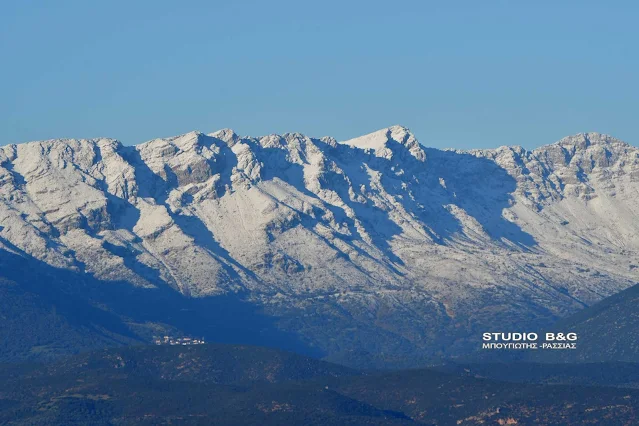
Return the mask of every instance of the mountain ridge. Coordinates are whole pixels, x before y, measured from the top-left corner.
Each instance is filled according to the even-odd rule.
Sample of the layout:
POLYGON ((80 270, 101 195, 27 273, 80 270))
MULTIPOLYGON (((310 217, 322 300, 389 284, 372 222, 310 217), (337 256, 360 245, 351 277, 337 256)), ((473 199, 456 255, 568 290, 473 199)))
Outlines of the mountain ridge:
POLYGON ((40 260, 52 266, 86 273, 106 284, 114 280, 147 289, 169 287, 188 297, 213 297, 236 292, 244 293, 280 322, 281 328, 295 332, 339 361, 363 350, 371 354, 389 352, 388 357, 455 354, 476 348, 480 333, 495 324, 542 327, 636 283, 639 275, 631 265, 639 261, 639 228, 632 219, 638 213, 639 149, 606 135, 584 132, 532 151, 516 147, 467 151, 441 150, 424 147, 405 127, 395 126, 341 143, 332 138, 312 139, 298 133, 243 138, 228 128, 207 135, 198 131, 128 147, 113 139, 46 141, 0 147, 0 241, 3 249, 40 260))
MULTIPOLYGON (((0 148, 35 143, 81 141, 96 141, 105 140, 117 142, 123 147, 134 147, 158 140, 165 139, 176 139, 191 134, 215 137, 225 141, 238 140, 242 138, 255 139, 272 136, 280 137, 295 136, 308 137, 312 139, 334 141, 340 144, 348 144, 362 138, 373 136, 381 133, 404 132, 417 141, 416 135, 407 126, 396 124, 366 134, 346 139, 339 140, 331 136, 312 137, 300 132, 271 133, 261 136, 241 135, 232 128, 224 128, 209 132, 194 129, 174 136, 163 138, 155 138, 131 144, 126 144, 118 138, 113 138, 106 136, 84 137, 67 137, 30 140, 20 142, 4 143, 0 148)), ((586 131, 575 133, 561 138, 553 142, 543 144, 531 149, 515 144, 502 145, 491 148, 470 148, 462 149, 451 147, 445 147, 437 148, 418 142, 422 147, 447 151, 451 150, 461 152, 484 151, 493 151, 508 148, 531 152, 556 145, 570 144, 570 140, 574 138, 592 138, 599 139, 599 143, 608 141, 630 147, 636 147, 635 145, 617 138, 610 134, 596 131, 586 131)), ((587 147, 592 142, 588 141, 580 146, 587 147)))

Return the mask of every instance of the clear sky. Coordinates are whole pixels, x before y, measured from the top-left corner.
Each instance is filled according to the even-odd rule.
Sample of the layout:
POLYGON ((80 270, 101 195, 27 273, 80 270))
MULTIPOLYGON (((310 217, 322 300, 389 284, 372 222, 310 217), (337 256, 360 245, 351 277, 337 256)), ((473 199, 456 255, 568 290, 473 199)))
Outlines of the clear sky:
POLYGON ((426 146, 467 148, 519 144, 529 149, 581 131, 600 131, 639 145, 639 2, 633 1, 346 1, 103 1, 0 1, 0 144, 64 137, 115 137, 127 145, 197 130, 209 132, 228 126, 244 136, 298 131, 316 137, 330 135, 343 140, 395 124, 407 125, 426 146))

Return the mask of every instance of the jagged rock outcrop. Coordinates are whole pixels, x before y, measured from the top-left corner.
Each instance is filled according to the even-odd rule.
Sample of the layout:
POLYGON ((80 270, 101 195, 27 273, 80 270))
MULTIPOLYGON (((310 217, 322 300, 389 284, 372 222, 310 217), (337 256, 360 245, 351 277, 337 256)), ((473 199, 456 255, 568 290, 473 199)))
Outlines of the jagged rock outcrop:
POLYGON ((187 296, 200 298, 241 291, 280 319, 281 328, 294 331, 337 361, 361 350, 384 354, 453 354, 473 349, 474 337, 496 324, 502 327, 549 323, 632 285, 638 280, 639 224, 639 150, 611 137, 594 133, 576 135, 532 151, 517 147, 467 151, 437 150, 421 146, 407 128, 396 126, 342 143, 331 138, 313 139, 297 133, 244 138, 227 129, 206 135, 196 132, 128 147, 112 139, 53 140, 0 147, 0 244, 3 249, 108 282, 117 280, 150 289, 169 286, 187 296))

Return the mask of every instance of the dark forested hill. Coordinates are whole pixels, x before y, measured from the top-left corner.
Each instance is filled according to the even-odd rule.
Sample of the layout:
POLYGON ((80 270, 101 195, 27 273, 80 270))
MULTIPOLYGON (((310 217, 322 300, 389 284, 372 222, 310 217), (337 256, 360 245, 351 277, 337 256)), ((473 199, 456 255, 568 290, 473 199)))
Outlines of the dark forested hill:
POLYGON ((80 425, 174 424, 265 425, 299 424, 310 425, 404 425, 416 424, 461 425, 486 424, 602 424, 611 425, 634 424, 639 406, 639 391, 604 387, 556 386, 501 382, 425 369, 390 372, 362 372, 277 350, 246 346, 218 345, 195 346, 152 346, 112 349, 78 355, 51 365, 5 365, 0 368, 0 424, 25 425, 75 424, 80 425))
MULTIPOLYGON (((116 379, 145 378, 176 381, 205 382, 220 384, 239 384, 261 382, 276 383, 295 380, 308 380, 317 377, 338 377, 362 374, 356 370, 289 352, 265 347, 218 344, 202 344, 198 345, 171 345, 122 347, 84 353, 49 364, 24 364, 16 377, 27 379, 36 379, 55 376, 112 378, 116 379)), ((9 377, 15 369, 15 364, 4 364, 0 370, 0 377, 9 377)))
POLYGON ((565 363, 559 364, 515 362, 503 362, 499 363, 450 364, 435 367, 439 371, 481 378, 520 383, 555 384, 587 385, 592 386, 609 386, 633 388, 639 388, 639 363, 612 362, 608 363, 565 363))

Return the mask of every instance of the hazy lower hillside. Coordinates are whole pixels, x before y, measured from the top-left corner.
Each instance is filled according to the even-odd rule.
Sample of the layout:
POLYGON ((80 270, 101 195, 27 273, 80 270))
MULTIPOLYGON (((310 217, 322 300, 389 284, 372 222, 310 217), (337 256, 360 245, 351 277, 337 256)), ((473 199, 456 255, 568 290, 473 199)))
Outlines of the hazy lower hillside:
POLYGON ((91 282, 88 278, 71 271, 51 267, 45 263, 0 249, 0 339, 3 343, 0 347, 0 362, 15 361, 30 359, 48 360, 64 354, 110 346, 137 343, 148 340, 138 335, 128 326, 120 315, 104 309, 97 303, 92 303, 86 294, 91 282))
POLYGON ((272 425, 293 424, 316 425, 434 425, 521 424, 576 425, 590 424, 625 425, 634 423, 639 405, 639 391, 604 387, 550 386, 500 382, 428 370, 415 370, 364 374, 335 365, 271 349, 243 346, 204 345, 195 347, 161 347, 153 346, 115 349, 79 355, 49 366, 0 366, 0 423, 11 425, 38 425, 61 424, 88 425, 170 424, 187 425, 272 425))
POLYGON ((282 331, 275 326, 273 319, 264 315, 252 304, 244 300, 238 295, 219 296, 214 298, 188 298, 168 288, 159 288, 151 292, 131 286, 128 282, 113 281, 106 283, 89 274, 54 267, 30 257, 0 250, 0 340, 5 343, 0 346, 0 362, 14 362, 22 360, 51 360, 66 354, 100 348, 152 342, 154 336, 191 337, 205 337, 210 341, 273 346, 321 356, 322 352, 304 345, 296 336, 282 331))
MULTIPOLYGON (((503 328, 545 326, 636 283, 639 277, 639 149, 611 137, 595 133, 579 134, 529 152, 517 146, 467 152, 426 148, 404 127, 394 126, 341 144, 331 138, 314 139, 300 134, 242 137, 227 129, 210 134, 192 133, 127 147, 112 139, 53 140, 0 147, 0 245, 5 254, 35 261, 40 269, 64 272, 64 294, 80 297, 100 314, 106 312, 133 334, 107 326, 107 333, 80 323, 59 324, 58 331, 67 330, 78 340, 110 344, 123 338, 149 340, 155 329, 216 338, 218 329, 232 329, 237 321, 259 343, 263 323, 251 326, 249 319, 264 318, 268 330, 330 359, 360 365, 404 365, 475 350, 479 334, 497 323, 503 328), (227 300, 251 314, 210 314, 207 303, 224 308, 227 300)), ((48 330, 60 279, 37 279, 38 297, 14 286, 4 317, 17 317, 16 305, 33 307, 35 314, 24 319, 48 330)), ((23 342, 35 357, 42 346, 16 328, 0 330, 10 341, 23 342)), ((26 282, 6 265, 0 276, 14 275, 11 282, 26 282)))
POLYGON ((557 351, 532 354, 531 359, 536 359, 546 362, 605 362, 610 361, 635 362, 639 361, 639 284, 603 300, 599 303, 574 315, 560 321, 551 328, 558 330, 569 330, 578 334, 579 338, 576 351, 557 351))

